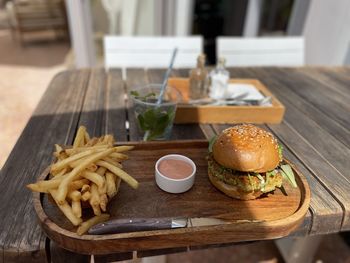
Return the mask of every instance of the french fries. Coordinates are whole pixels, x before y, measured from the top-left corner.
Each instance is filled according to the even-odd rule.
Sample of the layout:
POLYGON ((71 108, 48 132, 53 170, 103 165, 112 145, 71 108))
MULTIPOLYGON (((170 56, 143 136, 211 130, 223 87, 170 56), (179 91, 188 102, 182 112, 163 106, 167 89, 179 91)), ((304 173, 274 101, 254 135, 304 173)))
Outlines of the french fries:
POLYGON ((69 157, 61 161, 57 162, 51 166, 51 172, 58 171, 65 168, 66 167, 72 162, 80 159, 86 156, 88 156, 96 152, 96 150, 91 150, 89 151, 85 151, 75 155, 69 157))
POLYGON ((100 205, 100 197, 98 191, 97 185, 93 183, 92 182, 91 189, 91 196, 89 201, 95 215, 99 215, 101 214, 100 205))
POLYGON ((133 188, 136 189, 138 188, 138 183, 135 179, 118 167, 114 166, 107 162, 103 161, 98 161, 96 164, 98 165, 106 168, 117 176, 119 177, 133 188))
POLYGON ((57 190, 48 190, 55 201, 59 208, 64 214, 71 222, 73 225, 77 226, 81 224, 82 223, 82 219, 77 217, 74 213, 71 207, 66 200, 63 204, 60 204, 57 200, 57 190))
POLYGON ((96 216, 82 223, 79 227, 77 231, 78 236, 79 235, 82 235, 88 231, 91 227, 97 224, 104 222, 108 220, 110 216, 109 214, 102 214, 98 216, 96 216))
POLYGON ((86 159, 80 164, 71 171, 67 176, 63 178, 61 183, 58 188, 57 199, 61 205, 64 201, 66 197, 68 190, 69 183, 75 180, 90 164, 95 162, 106 156, 107 156, 115 150, 113 149, 109 149, 102 152, 96 153, 95 153, 90 157, 86 159))
POLYGON ((78 130, 75 138, 73 144, 73 149, 74 149, 80 146, 84 145, 84 141, 85 137, 86 129, 84 126, 80 126, 78 130))
POLYGON ((58 207, 66 217, 74 226, 78 226, 77 234, 81 235, 87 232, 90 227, 96 224, 108 220, 109 216, 106 212, 108 202, 118 193, 119 185, 122 180, 135 189, 138 187, 138 182, 122 169, 122 162, 129 158, 126 152, 133 149, 133 146, 113 146, 115 142, 113 135, 107 135, 97 138, 91 138, 87 132, 85 126, 80 126, 74 140, 72 148, 66 149, 59 145, 55 144, 55 150, 53 154, 57 161, 50 166, 51 179, 27 185, 30 190, 50 194, 58 207), (84 222, 82 217, 83 215, 82 209, 90 206, 95 216, 84 222))
POLYGON ((86 201, 88 201, 91 197, 91 192, 89 191, 87 191, 83 193, 81 199, 81 200, 85 202, 86 201))
POLYGON ((89 180, 98 186, 98 188, 103 188, 105 184, 105 182, 104 177, 103 177, 96 173, 88 171, 86 171, 81 175, 85 178, 89 180))
POLYGON ((106 181, 107 191, 106 191, 109 198, 112 198, 116 195, 117 191, 117 187, 116 182, 115 175, 109 172, 107 172, 106 175, 106 181))

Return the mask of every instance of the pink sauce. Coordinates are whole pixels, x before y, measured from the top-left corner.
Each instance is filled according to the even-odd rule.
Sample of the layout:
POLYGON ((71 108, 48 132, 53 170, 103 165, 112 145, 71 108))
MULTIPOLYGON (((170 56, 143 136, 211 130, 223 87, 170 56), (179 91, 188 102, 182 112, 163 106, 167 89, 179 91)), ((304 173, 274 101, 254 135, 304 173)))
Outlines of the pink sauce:
POLYGON ((188 163, 186 161, 174 159, 164 159, 159 163, 158 168, 159 172, 165 176, 172 179, 183 179, 188 177, 192 174, 193 170, 192 166, 188 163))

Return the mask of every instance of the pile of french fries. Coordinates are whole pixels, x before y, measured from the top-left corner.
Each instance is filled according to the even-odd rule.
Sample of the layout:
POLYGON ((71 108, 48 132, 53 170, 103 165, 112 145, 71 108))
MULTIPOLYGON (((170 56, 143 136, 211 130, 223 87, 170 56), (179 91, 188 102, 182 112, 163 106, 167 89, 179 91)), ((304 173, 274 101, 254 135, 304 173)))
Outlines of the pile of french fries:
POLYGON ((138 186, 138 182, 126 172, 122 170, 122 161, 127 160, 128 156, 124 153, 134 148, 131 146, 114 146, 115 141, 113 135, 106 135, 99 138, 91 138, 83 125, 78 130, 72 147, 65 149, 56 144, 54 155, 57 160, 50 166, 50 179, 27 185, 30 190, 50 194, 59 208, 74 226, 79 226, 76 232, 80 235, 85 233, 94 225, 105 221, 109 219, 109 214, 102 212, 106 212, 107 204, 117 193, 122 179, 135 190, 138 186), (91 207, 95 215, 94 217, 84 222, 82 219, 82 208, 91 207))

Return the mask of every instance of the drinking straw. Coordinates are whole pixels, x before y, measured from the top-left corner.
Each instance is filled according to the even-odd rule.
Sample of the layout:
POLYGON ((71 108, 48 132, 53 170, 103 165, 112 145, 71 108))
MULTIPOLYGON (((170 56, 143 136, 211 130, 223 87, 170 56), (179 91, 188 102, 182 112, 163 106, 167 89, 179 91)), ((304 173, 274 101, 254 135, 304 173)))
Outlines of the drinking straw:
POLYGON ((168 68, 164 76, 163 84, 162 85, 159 96, 157 101, 157 105, 160 105, 162 102, 163 97, 167 84, 170 73, 173 67, 173 66, 178 49, 176 46, 173 51, 172 56, 169 67, 168 68))

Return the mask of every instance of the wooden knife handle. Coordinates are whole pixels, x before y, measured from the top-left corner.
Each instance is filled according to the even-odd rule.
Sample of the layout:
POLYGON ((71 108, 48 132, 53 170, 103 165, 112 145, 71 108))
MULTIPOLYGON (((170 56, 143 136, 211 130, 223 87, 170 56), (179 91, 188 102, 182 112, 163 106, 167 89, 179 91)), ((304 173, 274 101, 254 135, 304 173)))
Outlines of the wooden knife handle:
POLYGON ((89 230, 89 234, 108 234, 121 233, 130 232, 143 231, 163 229, 170 229, 172 225, 172 218, 137 218, 135 219, 117 219, 108 221, 94 226, 89 230))

